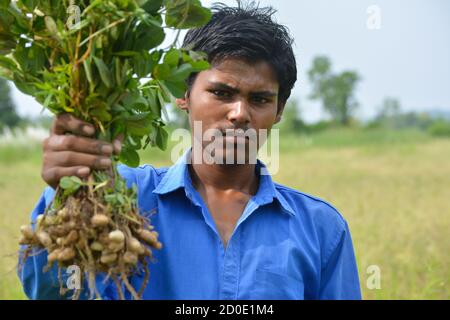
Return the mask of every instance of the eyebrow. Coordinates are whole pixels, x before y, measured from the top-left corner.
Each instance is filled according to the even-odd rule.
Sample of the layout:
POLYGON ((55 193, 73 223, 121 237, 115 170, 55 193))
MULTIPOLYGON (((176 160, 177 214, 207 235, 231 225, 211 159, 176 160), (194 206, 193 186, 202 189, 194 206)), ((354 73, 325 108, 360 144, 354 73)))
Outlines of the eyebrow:
MULTIPOLYGON (((218 89, 222 90, 226 90, 230 91, 234 93, 239 93, 240 91, 239 89, 231 86, 224 83, 219 82, 209 81, 209 84, 213 86, 218 89)), ((266 90, 267 91, 261 91, 251 92, 251 95, 256 95, 265 97, 269 98, 270 97, 275 97, 278 95, 275 92, 266 90)))

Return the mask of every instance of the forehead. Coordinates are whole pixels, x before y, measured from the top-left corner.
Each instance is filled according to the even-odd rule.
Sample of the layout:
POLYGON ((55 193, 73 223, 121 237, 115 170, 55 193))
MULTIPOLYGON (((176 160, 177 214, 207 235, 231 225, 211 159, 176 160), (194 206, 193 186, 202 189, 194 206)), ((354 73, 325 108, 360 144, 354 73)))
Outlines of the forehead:
POLYGON ((198 76, 197 80, 205 84, 212 82, 222 83, 241 90, 248 91, 278 91, 279 86, 277 78, 273 69, 266 61, 248 62, 244 60, 235 58, 228 58, 212 65, 210 69, 202 72, 198 76))

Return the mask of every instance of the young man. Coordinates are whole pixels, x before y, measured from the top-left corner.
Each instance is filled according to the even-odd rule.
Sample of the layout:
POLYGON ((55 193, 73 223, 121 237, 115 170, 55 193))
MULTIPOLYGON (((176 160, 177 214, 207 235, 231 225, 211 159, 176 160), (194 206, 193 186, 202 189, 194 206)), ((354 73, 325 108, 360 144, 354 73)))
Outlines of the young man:
MULTIPOLYGON (((118 169, 130 185, 134 183, 139 187, 138 201, 141 211, 146 212, 157 209, 152 221, 164 246, 162 250, 153 252, 156 262, 150 264, 150 281, 143 295, 143 299, 361 299, 357 268, 350 234, 346 221, 332 206, 321 200, 273 182, 270 175, 263 174, 265 166, 262 162, 252 163, 247 153, 243 164, 200 161, 203 153, 191 148, 171 168, 157 168, 147 165, 134 169, 122 165, 118 169)), ((238 146, 248 145, 250 140, 239 135, 240 130, 268 131, 280 120, 284 107, 296 80, 296 62, 291 45, 292 41, 286 29, 272 20, 273 10, 267 9, 217 6, 209 24, 199 29, 188 31, 184 45, 207 53, 212 68, 191 77, 185 98, 176 100, 179 107, 188 113, 191 125, 201 123, 201 132, 193 132, 193 140, 210 130, 219 132, 225 143, 223 148, 215 149, 215 157, 226 159, 238 146), (235 133, 233 137, 224 137, 228 132, 235 133)), ((32 214, 33 219, 45 210, 54 195, 54 189, 62 176, 77 175, 84 178, 93 168, 99 169, 111 166, 109 155, 120 150, 120 142, 108 145, 89 138, 94 132, 93 128, 70 116, 64 115, 56 119, 50 136, 44 143, 43 179, 52 187, 45 190, 32 214)), ((46 254, 42 253, 27 260, 20 275, 26 294, 31 298, 59 299, 59 292, 54 270, 47 273, 41 272, 46 263, 46 254)), ((97 283, 103 299, 117 299, 117 293, 113 285, 99 277, 97 283)), ((136 275, 130 281, 138 288, 143 279, 136 275)), ((203 151, 209 142, 199 139, 200 143, 203 151)))

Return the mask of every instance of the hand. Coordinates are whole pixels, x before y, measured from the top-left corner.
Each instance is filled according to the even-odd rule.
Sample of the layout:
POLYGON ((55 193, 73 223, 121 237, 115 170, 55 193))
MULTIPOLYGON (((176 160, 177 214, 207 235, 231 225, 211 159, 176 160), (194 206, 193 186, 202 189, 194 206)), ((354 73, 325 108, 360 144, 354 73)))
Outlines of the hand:
POLYGON ((43 143, 43 165, 41 175, 44 181, 54 189, 58 186, 60 179, 65 176, 77 176, 81 178, 88 176, 93 169, 107 169, 112 165, 111 158, 113 154, 119 154, 121 149, 121 139, 115 140, 113 144, 91 138, 96 133, 93 125, 82 121, 69 114, 63 114, 56 117, 51 128, 50 135, 43 143))

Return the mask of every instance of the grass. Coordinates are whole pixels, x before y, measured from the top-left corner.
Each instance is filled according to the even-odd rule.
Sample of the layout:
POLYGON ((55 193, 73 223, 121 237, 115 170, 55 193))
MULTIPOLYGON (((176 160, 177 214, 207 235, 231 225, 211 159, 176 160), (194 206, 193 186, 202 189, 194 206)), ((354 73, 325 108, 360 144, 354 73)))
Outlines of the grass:
MULTIPOLYGON (((349 130, 334 130, 322 132, 311 136, 294 136, 282 134, 280 145, 280 171, 273 177, 276 181, 307 193, 321 197, 335 205, 349 223, 355 247, 364 299, 450 299, 450 255, 450 241, 449 237, 450 223, 450 139, 435 139, 417 131, 390 132, 378 130, 367 131, 349 130), (381 273, 381 289, 370 290, 366 285, 370 275, 367 270, 370 265, 379 266, 381 273)), ((44 187, 40 177, 41 152, 39 147, 18 148, 2 146, 0 150, 0 239, 2 245, 0 251, 0 299, 25 299, 14 270, 19 226, 27 222, 31 211, 44 187)), ((151 163, 157 166, 170 165, 170 153, 152 150, 142 152, 142 163, 151 163)))

